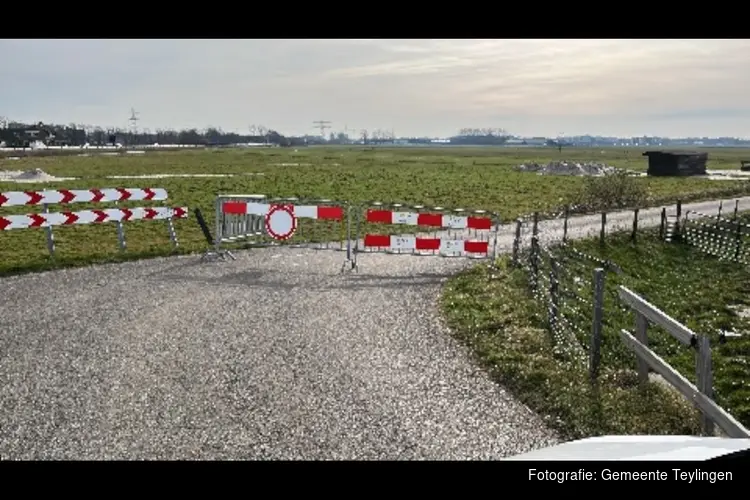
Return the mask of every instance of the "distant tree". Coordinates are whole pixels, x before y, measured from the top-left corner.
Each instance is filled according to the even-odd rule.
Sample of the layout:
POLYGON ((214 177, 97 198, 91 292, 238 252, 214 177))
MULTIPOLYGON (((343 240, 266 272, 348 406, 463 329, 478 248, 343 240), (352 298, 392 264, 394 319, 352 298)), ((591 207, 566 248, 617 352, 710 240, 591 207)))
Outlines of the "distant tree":
POLYGON ((23 145, 24 141, 29 142, 25 130, 40 130, 44 133, 36 135, 50 144, 82 145, 86 143, 101 145, 112 143, 112 136, 115 135, 115 141, 128 145, 165 144, 205 145, 209 144, 224 145, 252 142, 291 146, 306 146, 306 138, 288 138, 276 131, 262 125, 252 125, 248 128, 256 134, 245 135, 233 132, 224 132, 221 128, 209 127, 201 131, 195 128, 182 130, 159 129, 153 130, 144 128, 136 133, 132 130, 70 123, 66 125, 37 123, 31 124, 9 121, 9 129, 1 134, 2 140, 8 143, 23 145))

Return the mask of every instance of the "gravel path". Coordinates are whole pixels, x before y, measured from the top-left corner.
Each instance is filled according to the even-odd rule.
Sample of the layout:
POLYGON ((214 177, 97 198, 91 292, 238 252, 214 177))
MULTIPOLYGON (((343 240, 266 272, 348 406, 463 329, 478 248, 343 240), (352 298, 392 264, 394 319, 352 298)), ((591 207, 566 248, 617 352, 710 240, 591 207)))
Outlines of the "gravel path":
MULTIPOLYGON (((468 263, 464 260, 370 254, 359 256, 360 273, 339 275, 343 253, 293 249, 271 249, 237 253, 238 261, 203 263, 193 256, 58 271, 2 279, 0 347, 0 459, 488 459, 505 457, 557 443, 538 417, 508 395, 477 368, 466 349, 452 339, 438 318, 436 301, 442 281, 468 263)), ((597 216, 571 223, 572 235, 585 233, 600 221, 597 216)), ((543 222, 543 234, 560 234, 559 222, 543 222)), ((509 250, 512 232, 499 240, 499 247, 509 250)), ((699 203, 698 209, 714 214, 717 208, 699 203)), ((650 214, 644 224, 655 222, 650 214)))
POLYGON ((475 366, 467 352, 451 338, 437 318, 436 301, 441 281, 466 261, 405 256, 362 255, 360 273, 339 275, 343 253, 292 249, 239 252, 237 261, 201 263, 193 256, 60 271, 4 279, 0 311, 5 327, 0 334, 0 456, 9 459, 488 459, 512 455, 556 442, 532 412, 517 403, 475 366))

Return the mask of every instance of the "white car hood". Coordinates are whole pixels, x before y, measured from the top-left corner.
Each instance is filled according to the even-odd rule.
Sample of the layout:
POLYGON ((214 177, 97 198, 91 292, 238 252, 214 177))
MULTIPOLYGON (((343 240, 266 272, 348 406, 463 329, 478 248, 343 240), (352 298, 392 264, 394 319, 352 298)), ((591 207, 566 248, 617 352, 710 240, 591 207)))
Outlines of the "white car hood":
POLYGON ((507 458, 505 460, 633 460, 637 461, 648 460, 689 460, 702 461, 745 450, 750 450, 750 439, 735 439, 712 437, 678 436, 602 436, 573 441, 507 458))

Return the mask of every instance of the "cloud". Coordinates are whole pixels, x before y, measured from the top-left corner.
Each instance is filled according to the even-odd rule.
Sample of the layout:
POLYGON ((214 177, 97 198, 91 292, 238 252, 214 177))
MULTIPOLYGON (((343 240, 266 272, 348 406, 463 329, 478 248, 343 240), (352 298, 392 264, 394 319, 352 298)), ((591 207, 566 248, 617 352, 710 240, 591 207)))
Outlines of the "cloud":
POLYGON ((141 112, 143 127, 217 126, 244 131, 249 124, 264 124, 288 133, 312 132, 312 120, 331 119, 335 127, 386 128, 405 134, 448 135, 465 126, 493 126, 524 134, 589 133, 628 135, 644 129, 660 135, 746 135, 750 127, 750 96, 745 89, 750 77, 750 40, 382 40, 294 40, 0 40, 0 75, 4 84, 0 94, 0 113, 19 119, 96 123, 125 126, 131 105, 141 112))

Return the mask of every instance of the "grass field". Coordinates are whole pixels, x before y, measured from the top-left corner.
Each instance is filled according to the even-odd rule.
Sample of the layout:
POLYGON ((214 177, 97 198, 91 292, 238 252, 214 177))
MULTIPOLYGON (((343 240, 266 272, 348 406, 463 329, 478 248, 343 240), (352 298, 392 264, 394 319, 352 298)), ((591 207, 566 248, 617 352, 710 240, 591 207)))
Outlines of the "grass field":
MULTIPOLYGON (((513 167, 524 162, 547 162, 552 160, 595 161, 635 170, 645 170, 646 160, 637 149, 564 149, 561 154, 555 149, 505 148, 406 148, 322 147, 295 149, 224 149, 155 153, 140 155, 73 157, 31 157, 18 160, 0 160, 0 169, 23 170, 39 168, 54 176, 82 177, 78 180, 51 184, 0 184, 1 191, 53 188, 163 187, 171 194, 170 204, 199 208, 207 215, 213 213, 214 197, 219 193, 238 193, 321 198, 355 202, 372 200, 479 209, 499 212, 505 221, 533 211, 547 212, 568 203, 581 188, 584 179, 559 176, 542 176, 514 171, 513 167), (222 178, 187 178, 112 180, 102 178, 108 175, 170 174, 192 174, 196 173, 265 174, 222 178)), ((58 254, 53 263, 47 257, 43 230, 16 230, 0 235, 0 273, 80 263, 171 253, 166 227, 163 222, 132 222, 125 224, 129 248, 125 255, 118 255, 115 225, 64 227, 56 231, 58 254)), ((650 203, 711 198, 750 192, 750 183, 734 181, 711 181, 700 179, 640 178, 636 181, 647 188, 650 203)), ((190 220, 175 223, 183 252, 202 250, 206 244, 192 214, 190 220)), ((709 168, 737 168, 740 160, 750 156, 745 150, 710 149, 709 168)), ((22 208, 0 209, 3 214, 28 213, 22 208)), ((90 208, 76 204, 72 210, 90 208)))
MULTIPOLYGON (((623 345, 617 332, 623 328, 633 332, 634 318, 632 311, 622 307, 615 295, 617 284, 625 285, 698 333, 709 335, 713 350, 715 400, 745 424, 750 427, 750 321, 739 316, 728 305, 750 305, 750 272, 746 266, 720 260, 688 245, 662 242, 654 231, 643 231, 635 244, 624 234, 612 235, 603 247, 596 239, 574 242, 573 247, 588 254, 616 262, 623 270, 622 274, 607 273, 605 297, 601 387, 596 395, 589 385, 586 368, 557 355, 543 319, 546 315, 530 296, 525 270, 503 266, 496 279, 488 280, 488 268, 475 268, 453 279, 446 288, 442 305, 457 336, 472 346, 479 357, 503 383, 534 409, 548 417, 551 423, 572 438, 606 434, 678 434, 698 432, 696 413, 679 397, 675 397, 660 387, 653 387, 642 397, 636 387, 635 358, 623 345), (744 332, 744 336, 719 343, 719 329, 744 332)), ((682 346, 661 328, 649 326, 649 346, 695 384, 694 351, 682 346)), ((584 307, 581 320, 586 338, 577 339, 586 346, 591 326, 591 311, 584 307)), ((594 265, 582 265, 573 275, 590 276, 594 265)))

